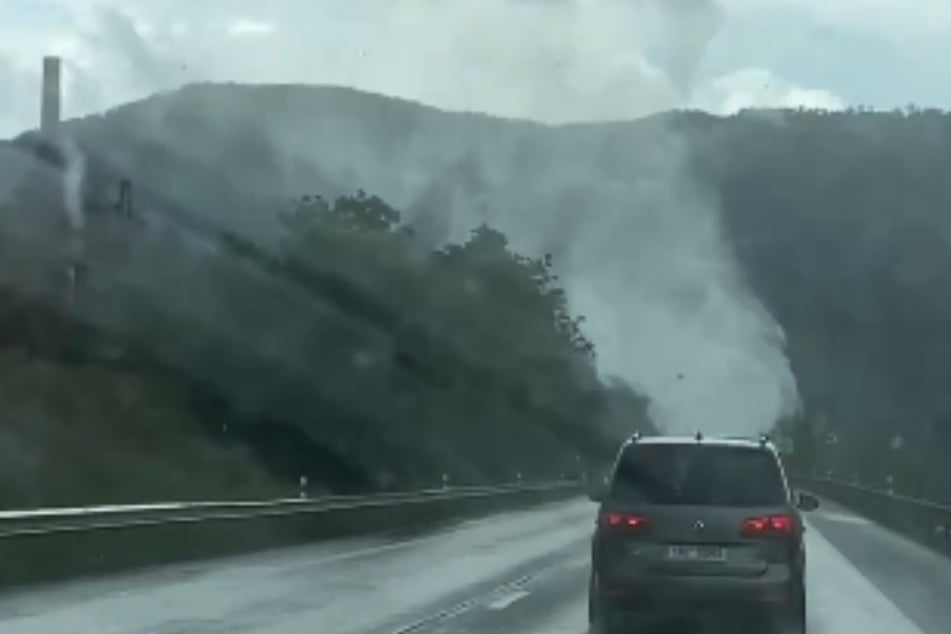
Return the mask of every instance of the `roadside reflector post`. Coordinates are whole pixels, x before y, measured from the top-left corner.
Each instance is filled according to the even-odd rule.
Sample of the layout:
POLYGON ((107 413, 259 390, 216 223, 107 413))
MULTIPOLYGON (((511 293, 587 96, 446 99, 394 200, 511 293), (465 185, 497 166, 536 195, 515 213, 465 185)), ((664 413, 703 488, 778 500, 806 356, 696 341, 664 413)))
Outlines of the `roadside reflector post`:
POLYGON ((449 487, 449 477, 447 473, 443 473, 442 476, 442 488, 444 489, 448 489, 449 487))
POLYGON ((299 479, 299 497, 302 499, 307 498, 308 477, 302 474, 299 479))

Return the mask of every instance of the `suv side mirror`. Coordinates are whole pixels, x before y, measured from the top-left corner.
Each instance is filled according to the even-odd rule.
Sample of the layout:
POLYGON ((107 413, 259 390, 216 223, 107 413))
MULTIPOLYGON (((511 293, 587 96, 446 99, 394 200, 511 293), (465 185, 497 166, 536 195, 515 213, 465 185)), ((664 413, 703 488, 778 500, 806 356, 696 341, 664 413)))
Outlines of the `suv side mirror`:
POLYGON ((602 478, 589 478, 587 485, 587 495, 590 501, 599 503, 604 500, 607 487, 605 482, 602 478))
POLYGON ((818 498, 811 494, 804 492, 799 492, 796 503, 796 507, 801 510, 807 512, 816 510, 820 504, 818 498))

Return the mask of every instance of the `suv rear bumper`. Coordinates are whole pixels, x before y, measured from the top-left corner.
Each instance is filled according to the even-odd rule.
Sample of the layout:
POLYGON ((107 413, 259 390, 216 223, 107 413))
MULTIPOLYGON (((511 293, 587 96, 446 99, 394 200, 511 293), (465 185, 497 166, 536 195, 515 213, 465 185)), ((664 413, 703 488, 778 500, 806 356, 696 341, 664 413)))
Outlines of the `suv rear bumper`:
POLYGON ((664 616, 688 616, 695 613, 732 611, 773 613, 794 612, 802 600, 802 580, 786 566, 775 566, 762 576, 754 578, 715 576, 653 576, 636 579, 604 579, 595 584, 595 600, 600 607, 612 612, 664 616))

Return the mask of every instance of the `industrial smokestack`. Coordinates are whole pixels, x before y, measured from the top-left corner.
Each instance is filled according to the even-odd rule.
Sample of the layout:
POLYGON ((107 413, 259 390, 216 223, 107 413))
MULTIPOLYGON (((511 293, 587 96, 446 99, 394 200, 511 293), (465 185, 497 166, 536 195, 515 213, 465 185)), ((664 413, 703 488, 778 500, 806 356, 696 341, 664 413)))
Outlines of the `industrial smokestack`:
POLYGON ((45 56, 43 60, 43 72, 41 98, 41 131, 45 133, 53 132, 58 126, 61 116, 61 59, 56 56, 45 56))

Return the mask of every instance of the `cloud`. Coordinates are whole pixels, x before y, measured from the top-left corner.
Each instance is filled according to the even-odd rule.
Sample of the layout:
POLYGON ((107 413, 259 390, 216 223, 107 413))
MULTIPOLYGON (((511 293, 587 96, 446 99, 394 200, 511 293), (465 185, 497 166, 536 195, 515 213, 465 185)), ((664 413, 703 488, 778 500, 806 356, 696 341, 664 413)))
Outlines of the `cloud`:
POLYGON ((951 4, 944 0, 905 0, 898 2, 891 0, 837 0, 833 3, 826 0, 718 0, 727 12, 742 13, 757 11, 795 9, 826 25, 846 28, 898 40, 904 39, 910 34, 917 36, 939 35, 945 37, 951 25, 951 4))
POLYGON ((842 99, 830 91, 819 89, 806 88, 781 79, 766 69, 743 69, 717 78, 708 84, 698 89, 693 98, 693 107, 719 114, 727 115, 734 114, 743 109, 758 108, 797 108, 802 107, 810 109, 839 110, 847 106, 842 99))
POLYGON ((38 99, 40 84, 39 75, 33 78, 12 60, 0 54, 0 84, 7 95, 22 95, 33 94, 33 100, 22 98, 14 99, 5 98, 4 103, 0 108, 0 131, 19 129, 24 122, 28 121, 32 124, 38 124, 39 118, 39 106, 38 99))
POLYGON ((104 2, 58 0, 58 6, 69 7, 69 24, 40 25, 20 37, 31 45, 6 47, 8 26, 0 26, 0 51, 34 74, 37 61, 56 39, 69 38, 71 63, 96 82, 100 98, 65 102, 66 116, 75 116, 198 79, 220 81, 327 83, 342 84, 417 100, 449 109, 483 111, 506 116, 531 118, 548 122, 633 118, 677 104, 696 72, 706 45, 715 32, 718 16, 713 0, 562 0, 556 3, 519 0, 392 0, 349 0, 343 3, 300 3, 293 0, 273 0, 264 6, 244 0, 194 2, 187 0, 104 2), (277 33, 280 37, 250 37, 277 33))
POLYGON ((719 29, 724 17, 721 7, 712 0, 651 0, 645 4, 651 13, 655 27, 649 30, 653 40, 650 47, 650 54, 653 58, 661 60, 664 68, 673 83, 679 89, 681 97, 689 93, 705 50, 719 29))
MULTIPOLYGON (((146 21, 137 21, 116 9, 105 8, 98 11, 94 25, 95 30, 90 32, 86 36, 89 43, 101 46, 106 55, 111 51, 122 53, 114 59, 114 73, 118 73, 127 81, 139 82, 144 86, 167 87, 175 81, 172 69, 173 65, 153 43, 157 35, 156 25, 146 21)), ((101 65, 106 61, 100 57, 95 61, 101 65)))
POLYGON ((271 33, 275 30, 275 25, 271 23, 253 20, 246 18, 242 18, 233 22, 228 29, 229 33, 235 36, 256 36, 267 35, 271 33))
POLYGON ((200 79, 219 81, 337 83, 418 100, 448 109, 475 110, 552 122, 630 118, 674 106, 708 104, 718 112, 730 110, 722 103, 828 104, 844 94, 853 102, 891 107, 911 101, 932 103, 951 94, 932 80, 935 60, 951 55, 951 4, 945 0, 838 0, 457 0, 351 0, 328 3, 302 3, 296 0, 202 0, 7 0, 0 3, 0 53, 5 67, 26 78, 16 80, 17 90, 0 105, 0 135, 34 123, 34 96, 18 86, 38 81, 38 58, 55 49, 64 49, 73 67, 96 84, 94 89, 76 90, 65 103, 66 116, 74 116, 200 79), (897 47, 886 88, 879 79, 882 60, 851 52, 858 33, 897 47), (778 60, 772 51, 806 23, 823 38, 822 53, 832 64, 814 60, 814 49, 794 46, 787 59, 778 60), (724 26, 746 18, 770 31, 769 37, 734 40, 717 37, 724 26), (786 79, 785 95, 756 88, 752 69, 773 73, 777 84, 786 79), (708 65, 711 42, 716 44, 713 58, 727 60, 728 67, 708 65), (836 70, 846 59, 850 69, 836 70))

